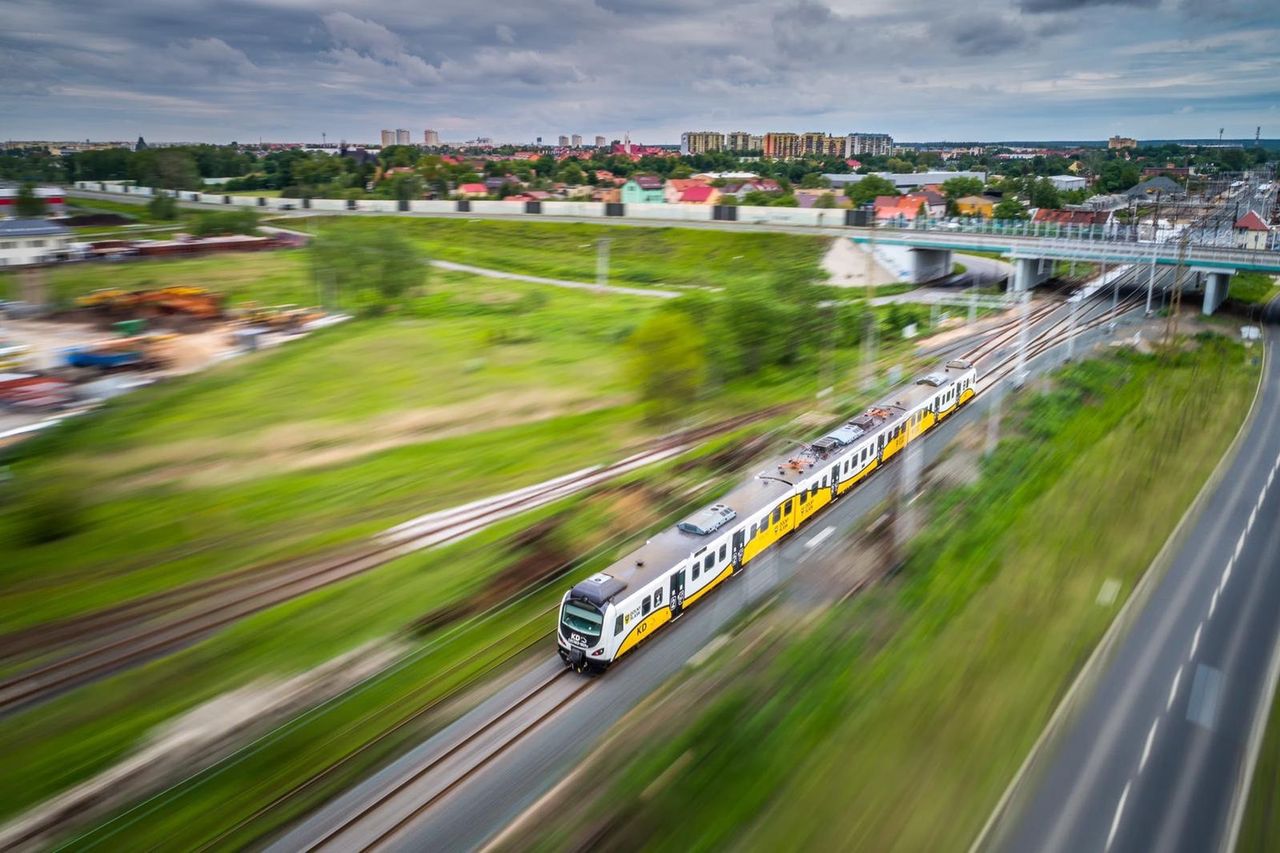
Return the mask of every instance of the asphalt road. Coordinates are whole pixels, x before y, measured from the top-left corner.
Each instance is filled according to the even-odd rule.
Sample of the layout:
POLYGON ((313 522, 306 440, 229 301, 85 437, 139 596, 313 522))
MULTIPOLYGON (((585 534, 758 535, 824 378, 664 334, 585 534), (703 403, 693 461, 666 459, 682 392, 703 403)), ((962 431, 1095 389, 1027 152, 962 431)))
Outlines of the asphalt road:
MULTIPOLYGON (((748 605, 765 597, 803 568, 808 558, 840 546, 842 535, 891 494, 902 466, 893 466, 846 496, 783 545, 777 554, 763 558, 635 653, 598 679, 571 703, 521 739, 518 747, 505 751, 435 803, 387 846, 397 850, 467 850, 476 848, 509 824, 588 754, 608 728, 639 701, 663 684, 728 626, 748 605)), ((466 738, 480 722, 491 718, 563 666, 554 655, 554 644, 549 640, 547 660, 519 675, 479 707, 294 827, 272 845, 273 852, 309 849, 392 786, 466 738)), ((376 817, 334 839, 329 849, 362 848, 439 789, 439 782, 429 776, 401 791, 376 817)), ((920 443, 921 465, 930 464, 963 425, 983 417, 992 395, 984 395, 920 443)), ((1056 363, 1064 348, 1030 364, 1032 373, 1056 363)), ((1065 306, 1035 326, 1042 329, 1066 315, 1065 306)), ((1001 356, 997 353, 985 359, 988 367, 1001 356)), ((1106 330, 1098 329, 1091 335, 1096 339, 1106 330)))
MULTIPOLYGON (((1268 358, 1254 419, 1233 461, 1191 528, 1187 538, 1110 658, 1090 695, 1046 754, 1043 768, 1028 785, 1025 800, 995 837, 1000 850, 1074 853, 1078 851, 1181 851, 1204 853, 1229 850, 1236 813, 1246 796, 1243 777, 1255 724, 1266 717, 1272 697, 1268 685, 1280 660, 1280 486, 1280 371, 1273 356, 1268 358)), ((1280 334, 1274 326, 1267 331, 1270 352, 1280 341, 1280 334)))

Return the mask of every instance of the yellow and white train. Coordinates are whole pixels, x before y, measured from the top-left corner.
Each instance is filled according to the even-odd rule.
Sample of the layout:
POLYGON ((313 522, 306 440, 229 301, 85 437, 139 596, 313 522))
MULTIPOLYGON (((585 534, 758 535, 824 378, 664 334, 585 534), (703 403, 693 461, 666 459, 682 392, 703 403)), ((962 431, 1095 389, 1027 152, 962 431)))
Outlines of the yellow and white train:
POLYGON ((976 370, 966 361, 950 361, 939 371, 929 374, 883 403, 876 405, 794 454, 779 459, 714 503, 647 541, 644 546, 563 594, 557 636, 560 657, 576 671, 602 670, 652 636, 659 629, 805 523, 975 396, 976 370))

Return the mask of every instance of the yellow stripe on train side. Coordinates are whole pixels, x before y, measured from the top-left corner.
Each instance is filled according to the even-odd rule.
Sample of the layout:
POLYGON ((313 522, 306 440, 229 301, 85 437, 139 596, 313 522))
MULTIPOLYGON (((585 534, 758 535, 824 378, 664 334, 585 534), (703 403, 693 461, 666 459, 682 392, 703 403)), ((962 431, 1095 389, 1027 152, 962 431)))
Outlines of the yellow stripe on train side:
POLYGON ((671 620, 671 613, 670 606, 668 605, 656 609, 636 623, 629 631, 614 657, 615 660, 639 644, 657 629, 671 620))

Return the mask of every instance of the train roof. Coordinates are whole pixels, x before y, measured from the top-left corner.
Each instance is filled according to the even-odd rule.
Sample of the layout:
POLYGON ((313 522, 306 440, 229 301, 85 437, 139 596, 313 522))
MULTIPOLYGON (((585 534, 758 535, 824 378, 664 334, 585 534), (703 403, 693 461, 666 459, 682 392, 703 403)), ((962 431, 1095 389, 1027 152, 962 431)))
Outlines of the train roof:
MULTIPOLYGON (((913 408, 936 394, 938 386, 921 378, 914 384, 898 388, 886 397, 815 441, 771 458, 750 478, 739 483, 716 502, 659 531, 640 547, 612 564, 604 572, 575 585, 570 597, 584 598, 600 606, 630 587, 645 586, 664 574, 673 566, 742 525, 749 525, 761 513, 774 506, 802 480, 824 465, 830 455, 894 426, 913 408), (835 437, 842 440, 837 446, 826 440, 835 437)), ((964 362, 951 362, 929 377, 944 376, 950 381, 971 366, 964 362)))

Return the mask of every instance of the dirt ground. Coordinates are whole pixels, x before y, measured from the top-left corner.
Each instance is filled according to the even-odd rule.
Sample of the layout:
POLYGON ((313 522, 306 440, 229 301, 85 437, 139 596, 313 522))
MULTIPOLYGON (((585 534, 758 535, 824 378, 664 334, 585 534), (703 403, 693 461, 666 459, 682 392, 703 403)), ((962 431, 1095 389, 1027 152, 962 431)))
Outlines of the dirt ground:
MULTIPOLYGON (((31 347, 30 368, 48 372, 62 367, 61 351, 67 348, 108 341, 116 336, 103 330, 91 323, 57 319, 7 320, 0 321, 0 340, 31 347)), ((234 350, 229 323, 208 324, 197 331, 175 335, 172 345, 175 364, 170 368, 148 374, 157 377, 190 373, 203 369, 234 350)))
MULTIPOLYGON (((835 239, 823 259, 822 266, 828 277, 827 284, 843 287, 868 286, 868 252, 848 239, 835 239)), ((899 281, 899 277, 872 259, 870 263, 870 285, 892 284, 899 281)))

